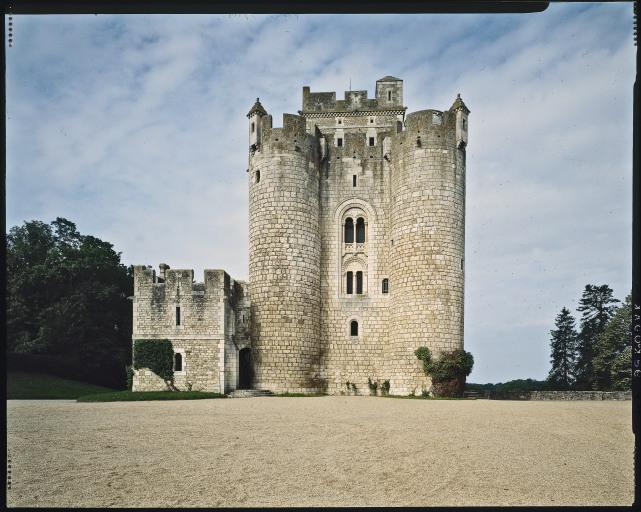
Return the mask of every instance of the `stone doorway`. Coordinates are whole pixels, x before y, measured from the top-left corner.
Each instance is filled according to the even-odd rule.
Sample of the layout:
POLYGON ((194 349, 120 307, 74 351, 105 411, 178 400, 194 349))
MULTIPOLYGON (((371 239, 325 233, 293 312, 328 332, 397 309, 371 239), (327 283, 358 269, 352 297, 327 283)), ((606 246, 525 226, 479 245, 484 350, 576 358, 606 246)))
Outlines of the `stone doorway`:
POLYGON ((251 389, 252 380, 251 355, 251 348, 244 348, 239 351, 239 380, 238 389, 251 389))

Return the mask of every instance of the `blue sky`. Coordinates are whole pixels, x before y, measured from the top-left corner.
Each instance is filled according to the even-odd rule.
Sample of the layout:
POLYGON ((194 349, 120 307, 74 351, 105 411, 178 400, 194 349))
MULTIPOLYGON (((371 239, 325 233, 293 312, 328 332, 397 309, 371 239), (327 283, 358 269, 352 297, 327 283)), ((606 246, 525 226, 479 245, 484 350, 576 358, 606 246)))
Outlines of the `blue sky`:
POLYGON ((609 284, 622 300, 631 288, 631 186, 634 55, 631 3, 553 4, 544 13, 488 15, 426 15, 14 16, 14 46, 7 49, 7 227, 35 218, 48 222, 61 215, 77 223, 80 231, 112 242, 126 264, 169 264, 174 268, 194 268, 199 281, 204 268, 223 268, 238 280, 248 278, 247 120, 245 116, 257 96, 276 120, 301 108, 302 86, 309 85, 313 91, 336 91, 339 98, 348 87, 373 91, 376 79, 389 74, 403 78, 407 112, 428 108, 447 109, 459 91, 471 110, 467 161, 465 346, 477 360, 470 381, 495 382, 518 378, 544 378, 549 370, 549 331, 562 305, 574 310, 586 283, 609 284))

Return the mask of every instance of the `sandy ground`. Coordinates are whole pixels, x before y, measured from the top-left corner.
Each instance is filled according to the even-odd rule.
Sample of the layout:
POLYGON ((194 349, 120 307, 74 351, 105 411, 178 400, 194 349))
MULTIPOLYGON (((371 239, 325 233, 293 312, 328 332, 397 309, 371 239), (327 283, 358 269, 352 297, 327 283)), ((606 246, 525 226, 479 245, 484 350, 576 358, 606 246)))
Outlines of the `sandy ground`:
POLYGON ((8 447, 12 468, 12 484, 7 497, 9 506, 126 506, 131 507, 220 506, 527 505, 631 505, 633 498, 633 441, 630 401, 538 402, 472 400, 464 401, 429 401, 357 397, 261 398, 127 403, 77 403, 73 401, 8 401, 8 447))

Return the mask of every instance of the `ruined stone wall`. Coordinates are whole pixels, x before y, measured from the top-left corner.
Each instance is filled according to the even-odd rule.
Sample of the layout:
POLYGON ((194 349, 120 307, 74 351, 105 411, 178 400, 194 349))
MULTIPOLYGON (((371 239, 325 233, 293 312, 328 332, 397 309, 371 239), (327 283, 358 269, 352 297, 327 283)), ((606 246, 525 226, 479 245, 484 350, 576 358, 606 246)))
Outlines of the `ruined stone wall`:
POLYGON ((252 300, 251 312, 252 356, 254 367, 254 387, 279 392, 314 392, 320 388, 320 254, 318 153, 319 149, 318 137, 305 133, 305 123, 302 117, 284 114, 282 128, 272 128, 271 115, 261 118, 261 140, 258 149, 250 154, 249 173, 249 272, 252 300))
MULTIPOLYGON (((174 372, 174 382, 177 389, 186 390, 190 382, 193 390, 223 392, 225 333, 225 314, 226 292, 230 286, 230 277, 223 270, 205 270, 203 283, 193 283, 193 270, 167 270, 164 282, 159 282, 153 270, 140 266, 134 266, 133 339, 169 339, 175 351, 183 353, 183 372, 174 372), (180 307, 180 326, 176 321, 176 307, 180 307)), ((133 390, 140 391, 165 390, 166 386, 160 378, 147 369, 135 372, 133 390)))
POLYGON ((388 331, 390 351, 388 372, 391 376, 391 394, 404 394, 430 387, 414 352, 418 346, 428 346, 437 358, 441 351, 463 348, 464 257, 465 182, 464 150, 458 149, 456 139, 456 117, 454 113, 425 110, 410 114, 406 117, 405 130, 392 138, 391 151, 390 250, 389 258, 392 305, 388 331))

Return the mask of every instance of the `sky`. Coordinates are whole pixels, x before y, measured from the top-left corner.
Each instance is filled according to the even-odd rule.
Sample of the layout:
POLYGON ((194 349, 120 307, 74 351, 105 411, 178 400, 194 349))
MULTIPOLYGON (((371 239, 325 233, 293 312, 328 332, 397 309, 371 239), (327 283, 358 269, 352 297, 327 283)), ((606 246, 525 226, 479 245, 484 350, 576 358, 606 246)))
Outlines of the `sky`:
POLYGON ((373 96, 376 80, 388 74, 404 79, 404 103, 410 112, 429 108, 447 110, 459 92, 471 111, 467 146, 465 348, 475 356, 475 367, 467 382, 502 382, 518 378, 544 379, 549 371, 549 332, 563 305, 575 312, 585 284, 609 284, 622 300, 631 290, 632 160, 632 114, 635 61, 632 3, 553 4, 543 13, 483 15, 139 15, 13 16, 13 47, 6 47, 7 119, 6 228, 34 219, 50 222, 59 216, 74 221, 80 231, 113 243, 126 265, 168 263, 173 268, 194 268, 196 281, 202 281, 204 268, 223 268, 235 279, 248 278, 247 113, 257 96, 279 126, 282 112, 296 113, 301 107, 303 85, 314 91, 336 91, 339 99, 348 88, 365 89, 373 96))

